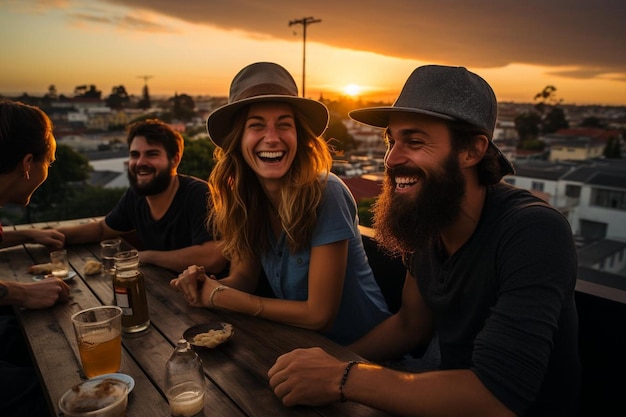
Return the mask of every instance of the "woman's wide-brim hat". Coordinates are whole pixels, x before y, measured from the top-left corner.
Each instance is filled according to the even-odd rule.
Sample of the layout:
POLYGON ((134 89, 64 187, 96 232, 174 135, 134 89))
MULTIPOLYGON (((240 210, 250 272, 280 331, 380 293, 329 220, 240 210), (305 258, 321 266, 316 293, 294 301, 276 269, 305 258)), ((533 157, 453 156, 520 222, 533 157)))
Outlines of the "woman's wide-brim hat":
POLYGON ((319 101, 299 97, 296 84, 292 76, 280 65, 268 62, 258 62, 245 67, 234 77, 230 89, 228 103, 214 110, 208 117, 206 124, 208 133, 213 143, 221 148, 225 138, 231 130, 236 113, 243 108, 252 104, 263 102, 283 102, 289 104, 301 112, 315 135, 320 136, 326 130, 329 120, 329 112, 326 106, 319 101))

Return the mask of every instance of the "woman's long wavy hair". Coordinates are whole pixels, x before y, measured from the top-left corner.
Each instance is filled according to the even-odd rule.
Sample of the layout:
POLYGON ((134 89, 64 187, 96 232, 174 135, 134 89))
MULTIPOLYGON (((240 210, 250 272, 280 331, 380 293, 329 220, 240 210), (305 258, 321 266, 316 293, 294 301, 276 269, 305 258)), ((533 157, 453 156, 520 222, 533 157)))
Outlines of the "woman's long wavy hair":
MULTIPOLYGON (((255 257, 269 249, 269 230, 268 225, 272 209, 255 173, 246 162, 241 151, 241 144, 248 107, 240 110, 234 118, 232 131, 223 141, 222 148, 216 147, 214 154, 216 162, 208 180, 211 197, 208 218, 208 222, 213 231, 214 236, 221 241, 225 257, 232 260, 240 260, 250 256, 255 257)), ((294 252, 309 245, 317 219, 316 212, 322 198, 324 186, 332 164, 330 150, 324 139, 315 135, 306 122, 306 117, 293 107, 298 143, 296 156, 290 169, 283 179, 281 195, 278 213, 290 250, 294 252)))

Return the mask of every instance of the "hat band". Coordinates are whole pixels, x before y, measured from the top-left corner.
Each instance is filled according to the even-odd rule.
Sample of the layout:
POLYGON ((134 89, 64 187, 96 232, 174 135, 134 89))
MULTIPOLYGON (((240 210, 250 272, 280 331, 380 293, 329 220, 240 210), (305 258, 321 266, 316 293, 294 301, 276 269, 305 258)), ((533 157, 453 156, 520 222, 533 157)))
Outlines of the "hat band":
POLYGON ((257 96, 268 95, 279 95, 298 96, 291 91, 291 90, 279 85, 275 84, 258 84, 260 85, 255 85, 243 91, 231 100, 231 103, 237 101, 257 96))

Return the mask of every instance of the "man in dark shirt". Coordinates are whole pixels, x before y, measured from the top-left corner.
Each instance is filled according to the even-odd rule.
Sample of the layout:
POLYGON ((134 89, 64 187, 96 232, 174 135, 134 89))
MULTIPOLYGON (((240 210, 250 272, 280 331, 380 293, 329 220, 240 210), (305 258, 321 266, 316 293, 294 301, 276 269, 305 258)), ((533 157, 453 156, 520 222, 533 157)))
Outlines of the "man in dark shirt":
POLYGON ((409 351, 417 345, 427 343, 434 333, 439 338, 441 369, 411 374, 362 363, 343 363, 319 349, 299 349, 282 356, 269 371, 270 385, 285 405, 320 404, 349 399, 398 415, 575 416, 580 385, 577 319, 574 296, 577 268, 576 251, 569 224, 560 213, 530 193, 500 182, 502 177, 515 171, 492 141, 497 113, 497 102, 491 87, 479 76, 461 67, 428 66, 417 68, 409 78, 396 102, 390 107, 358 109, 349 114, 355 120, 384 129, 387 144, 385 185, 375 206, 374 223, 378 240, 388 250, 403 257, 408 271, 400 311, 351 346, 354 351, 372 360, 383 360, 409 351))
POLYGON ((129 149, 128 177, 131 185, 116 206, 105 218, 98 221, 70 227, 61 227, 56 230, 64 234, 66 244, 94 242, 112 238, 134 230, 141 241, 140 262, 153 264, 179 272, 191 265, 203 265, 208 273, 217 274, 223 271, 227 264, 216 241, 213 240, 206 223, 207 211, 208 186, 206 182, 196 178, 177 174, 177 168, 183 156, 184 143, 181 135, 159 120, 147 120, 132 124, 129 128, 127 138, 129 149))

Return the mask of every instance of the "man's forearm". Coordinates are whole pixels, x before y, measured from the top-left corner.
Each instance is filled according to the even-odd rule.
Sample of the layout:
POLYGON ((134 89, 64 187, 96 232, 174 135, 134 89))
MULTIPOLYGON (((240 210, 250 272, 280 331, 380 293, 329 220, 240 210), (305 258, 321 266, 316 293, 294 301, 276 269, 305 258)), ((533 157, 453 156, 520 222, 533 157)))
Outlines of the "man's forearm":
POLYGON ((18 305, 20 301, 23 294, 23 289, 20 284, 9 282, 4 281, 0 283, 0 305, 18 305))
POLYGON ((1 240, 0 244, 0 248, 4 248, 26 243, 29 243, 30 239, 23 231, 13 230, 4 230, 2 242, 1 240))
POLYGON ((106 239, 102 222, 102 220, 83 224, 75 226, 60 227, 55 229, 65 235, 65 244, 77 244, 97 242, 106 239))
POLYGON ((347 399, 390 412, 395 415, 453 416, 466 415, 495 416, 514 416, 482 383, 471 370, 434 371, 414 374, 403 373, 368 364, 359 364, 352 368, 342 391, 347 399))
POLYGON ((204 266, 207 275, 216 274, 222 271, 226 267, 227 262, 212 242, 210 246, 208 241, 205 245, 195 245, 180 249, 169 251, 155 251, 149 250, 140 252, 140 262, 153 264, 179 273, 191 265, 204 266))

